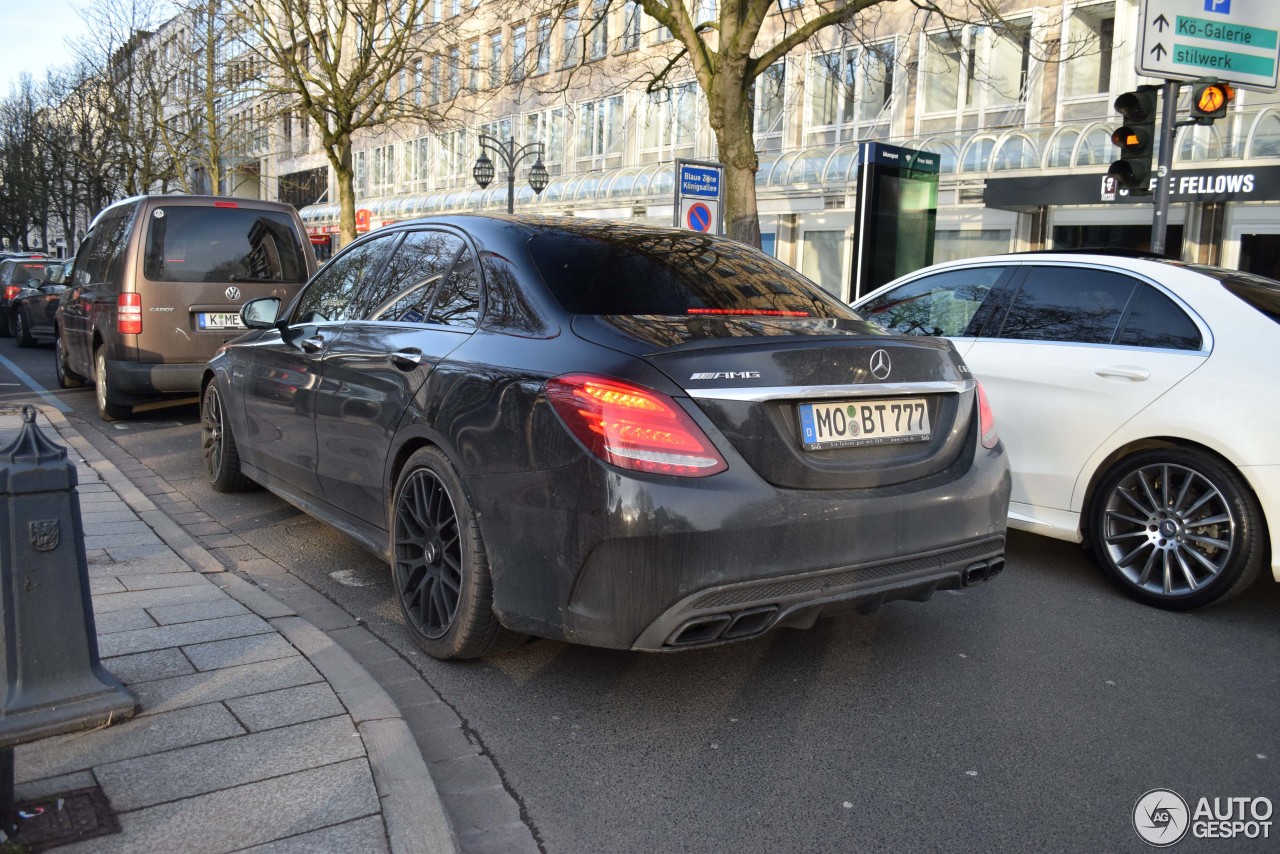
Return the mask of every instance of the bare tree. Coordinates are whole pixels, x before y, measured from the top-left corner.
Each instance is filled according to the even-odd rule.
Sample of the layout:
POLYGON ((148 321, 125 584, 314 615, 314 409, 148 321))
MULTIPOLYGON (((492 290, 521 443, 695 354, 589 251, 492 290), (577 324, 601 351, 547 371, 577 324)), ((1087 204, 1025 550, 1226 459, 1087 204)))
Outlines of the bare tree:
MULTIPOLYGON (((437 55, 448 55, 450 36, 462 22, 457 15, 448 22, 433 20, 440 4, 431 0, 401 0, 392 4, 382 0, 246 0, 239 6, 237 23, 244 43, 244 61, 257 58, 260 90, 275 103, 274 113, 296 111, 311 120, 336 179, 342 243, 355 237, 353 139, 359 131, 377 129, 408 119, 438 126, 450 104, 428 104, 419 91, 405 85, 405 71, 413 59, 435 48, 437 55)), ((448 72, 456 77, 462 73, 455 61, 448 72)))

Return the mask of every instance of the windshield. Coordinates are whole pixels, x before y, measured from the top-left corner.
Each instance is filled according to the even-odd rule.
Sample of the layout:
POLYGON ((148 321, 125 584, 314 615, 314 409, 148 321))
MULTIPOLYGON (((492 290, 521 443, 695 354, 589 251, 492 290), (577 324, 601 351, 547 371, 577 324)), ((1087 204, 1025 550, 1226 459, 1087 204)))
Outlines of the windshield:
POLYGON ((1190 268, 1220 281, 1228 291, 1274 321, 1280 324, 1280 282, 1254 274, 1200 265, 1186 265, 1190 268))
POLYGON ((262 281, 303 282, 306 278, 305 258, 298 233, 290 217, 283 212, 246 208, 175 206, 155 209, 151 214, 143 273, 148 280, 175 282, 211 282, 262 281))
POLYGON ((857 319, 857 315, 793 269, 754 249, 726 240, 715 240, 691 233, 619 230, 603 236, 548 231, 532 239, 529 245, 532 258, 557 301, 570 313, 592 315, 707 315, 842 318, 857 319))

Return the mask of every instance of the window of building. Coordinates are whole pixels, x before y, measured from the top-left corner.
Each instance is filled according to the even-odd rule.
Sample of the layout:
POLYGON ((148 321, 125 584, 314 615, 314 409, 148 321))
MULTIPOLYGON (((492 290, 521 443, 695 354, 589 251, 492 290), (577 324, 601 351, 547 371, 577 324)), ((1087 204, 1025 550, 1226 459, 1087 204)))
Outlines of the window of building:
POLYGON ((1067 24, 1067 34, 1063 44, 1062 84, 1064 97, 1070 99, 1109 94, 1111 87, 1112 65, 1114 55, 1115 9, 1113 2, 1095 5, 1078 7, 1073 10, 1067 24))
POLYGON ((759 147, 777 147, 765 144, 772 139, 780 141, 785 121, 785 93, 786 71, 785 60, 781 60, 768 67, 753 83, 751 89, 754 134, 759 147))
POLYGON ((580 27, 579 9, 575 4, 564 9, 563 21, 562 66, 569 67, 577 64, 579 55, 580 27))
POLYGON ((489 83, 491 87, 495 88, 501 85, 502 79, 502 56, 503 46, 501 32, 489 35, 490 52, 489 63, 489 83))
POLYGON ((468 49, 469 55, 469 59, 468 86, 471 91, 478 91, 482 86, 481 55, 481 45, 478 39, 471 42, 468 49))
POLYGON ((422 104, 424 83, 424 69, 422 59, 416 59, 413 63, 413 100, 414 104, 419 106, 422 104))
POLYGON ((521 80, 525 77, 527 52, 527 27, 523 23, 512 27, 512 79, 521 80))
POLYGON ((431 165, 429 136, 407 141, 402 147, 402 163, 401 170, 405 183, 414 190, 422 190, 427 189, 430 178, 431 165))
POLYGON ((624 6, 623 17, 623 30, 619 47, 621 51, 633 51, 639 49, 640 44, 642 12, 640 4, 634 0, 628 0, 624 6))
POLYGON ((873 135, 872 130, 878 125, 887 125, 891 112, 896 50, 893 42, 864 48, 849 48, 812 56, 807 84, 806 131, 823 133, 827 142, 855 140, 873 135))
POLYGON ((590 37, 590 59, 595 60, 602 59, 608 52, 608 14, 610 6, 610 0, 593 0, 592 19, 590 37))
POLYGON ((1031 19, 1020 19, 1006 22, 997 27, 966 27, 963 32, 930 34, 926 36, 924 61, 921 65, 921 90, 924 94, 924 114, 975 113, 981 125, 984 121, 1004 125, 1021 123, 1021 117, 1009 114, 1010 109, 1024 107, 1034 69, 1031 55, 1033 42, 1031 19))
POLYGON ((717 0, 695 0, 693 11, 693 21, 695 25, 711 22, 718 22, 718 5, 717 0))
POLYGON ((557 107, 524 115, 524 142, 529 143, 541 142, 544 146, 543 161, 550 175, 559 175, 563 170, 565 147, 565 138, 566 116, 565 109, 557 107))
POLYGON ((846 236, 842 230, 806 230, 802 236, 800 257, 802 274, 819 285, 825 290, 839 297, 843 292, 842 269, 842 254, 846 236))
POLYGON ((449 53, 449 97, 452 99, 457 97, 459 93, 461 84, 461 53, 459 47, 455 46, 450 48, 449 53))
POLYGON ((431 103, 436 104, 440 102, 441 94, 442 58, 437 54, 432 57, 431 66, 431 103))
POLYGON ((624 131, 623 96, 619 95, 579 104, 577 108, 576 132, 577 138, 576 153, 579 161, 587 161, 586 168, 598 168, 604 165, 620 165, 623 148, 624 131))
POLYGON ((550 59, 552 20, 550 16, 544 15, 538 19, 536 40, 535 74, 547 74, 550 69, 550 59))
POLYGON ((642 162, 654 162, 668 160, 676 156, 688 156, 693 154, 698 127, 699 93, 697 84, 692 81, 646 94, 642 109, 640 143, 642 162))
POLYGON ((464 180, 473 182, 470 173, 474 158, 469 158, 470 151, 467 130, 464 128, 439 134, 436 138, 434 148, 436 177, 444 184, 456 184, 464 180))

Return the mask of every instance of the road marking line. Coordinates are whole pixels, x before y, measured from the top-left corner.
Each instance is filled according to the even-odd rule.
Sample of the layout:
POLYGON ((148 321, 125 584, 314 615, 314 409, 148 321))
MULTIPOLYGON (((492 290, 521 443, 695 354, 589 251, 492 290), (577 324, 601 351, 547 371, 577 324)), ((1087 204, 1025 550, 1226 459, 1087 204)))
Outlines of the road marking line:
POLYGON ((9 369, 20 382, 38 395, 45 402, 64 414, 72 412, 71 408, 62 402, 42 386, 32 377, 5 356, 0 355, 0 364, 9 369))

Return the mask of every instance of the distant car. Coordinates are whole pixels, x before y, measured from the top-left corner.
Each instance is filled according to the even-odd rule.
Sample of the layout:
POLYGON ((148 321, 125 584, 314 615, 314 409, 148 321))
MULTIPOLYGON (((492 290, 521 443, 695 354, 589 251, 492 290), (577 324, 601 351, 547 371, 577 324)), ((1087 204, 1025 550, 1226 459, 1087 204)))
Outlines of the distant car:
POLYGON ((203 196, 155 195, 124 199, 97 214, 82 244, 56 314, 55 368, 60 387, 71 388, 93 381, 100 418, 109 422, 130 417, 135 403, 164 394, 193 394, 199 390, 205 363, 220 346, 243 332, 238 310, 246 300, 260 296, 292 297, 315 270, 314 255, 301 220, 292 205, 266 201, 203 196))
POLYGON ((32 347, 41 338, 53 339, 56 335, 55 314, 75 259, 69 258, 45 263, 41 279, 32 281, 15 295, 10 305, 10 331, 19 347, 32 347))
POLYGON ((739 243, 675 230, 555 218, 459 216, 385 226, 345 248, 290 303, 259 298, 241 309, 250 330, 211 359, 203 383, 202 442, 207 475, 214 489, 231 491, 257 481, 390 561, 398 603, 418 644, 438 658, 468 658, 513 647, 529 634, 618 649, 675 650, 755 637, 777 626, 809 627, 821 616, 978 584, 1002 570, 1009 475, 990 409, 950 343, 884 334, 790 268, 739 243))
POLYGON ((0 261, 0 337, 8 337, 12 335, 12 328, 10 318, 10 307, 13 300, 21 290, 30 286, 33 281, 38 283, 43 280, 45 266, 50 262, 41 254, 11 253, 12 256, 0 261))
POLYGON ((1240 593, 1267 564, 1280 581, 1280 381, 1266 367, 1280 349, 1280 282, 1235 271, 1168 261, 1095 254, 1029 253, 955 261, 921 270, 884 286, 853 305, 861 315, 893 332, 950 338, 988 392, 997 412, 1013 471, 1010 526, 1085 544, 1105 573, 1141 602, 1173 610, 1201 606, 1240 593))

